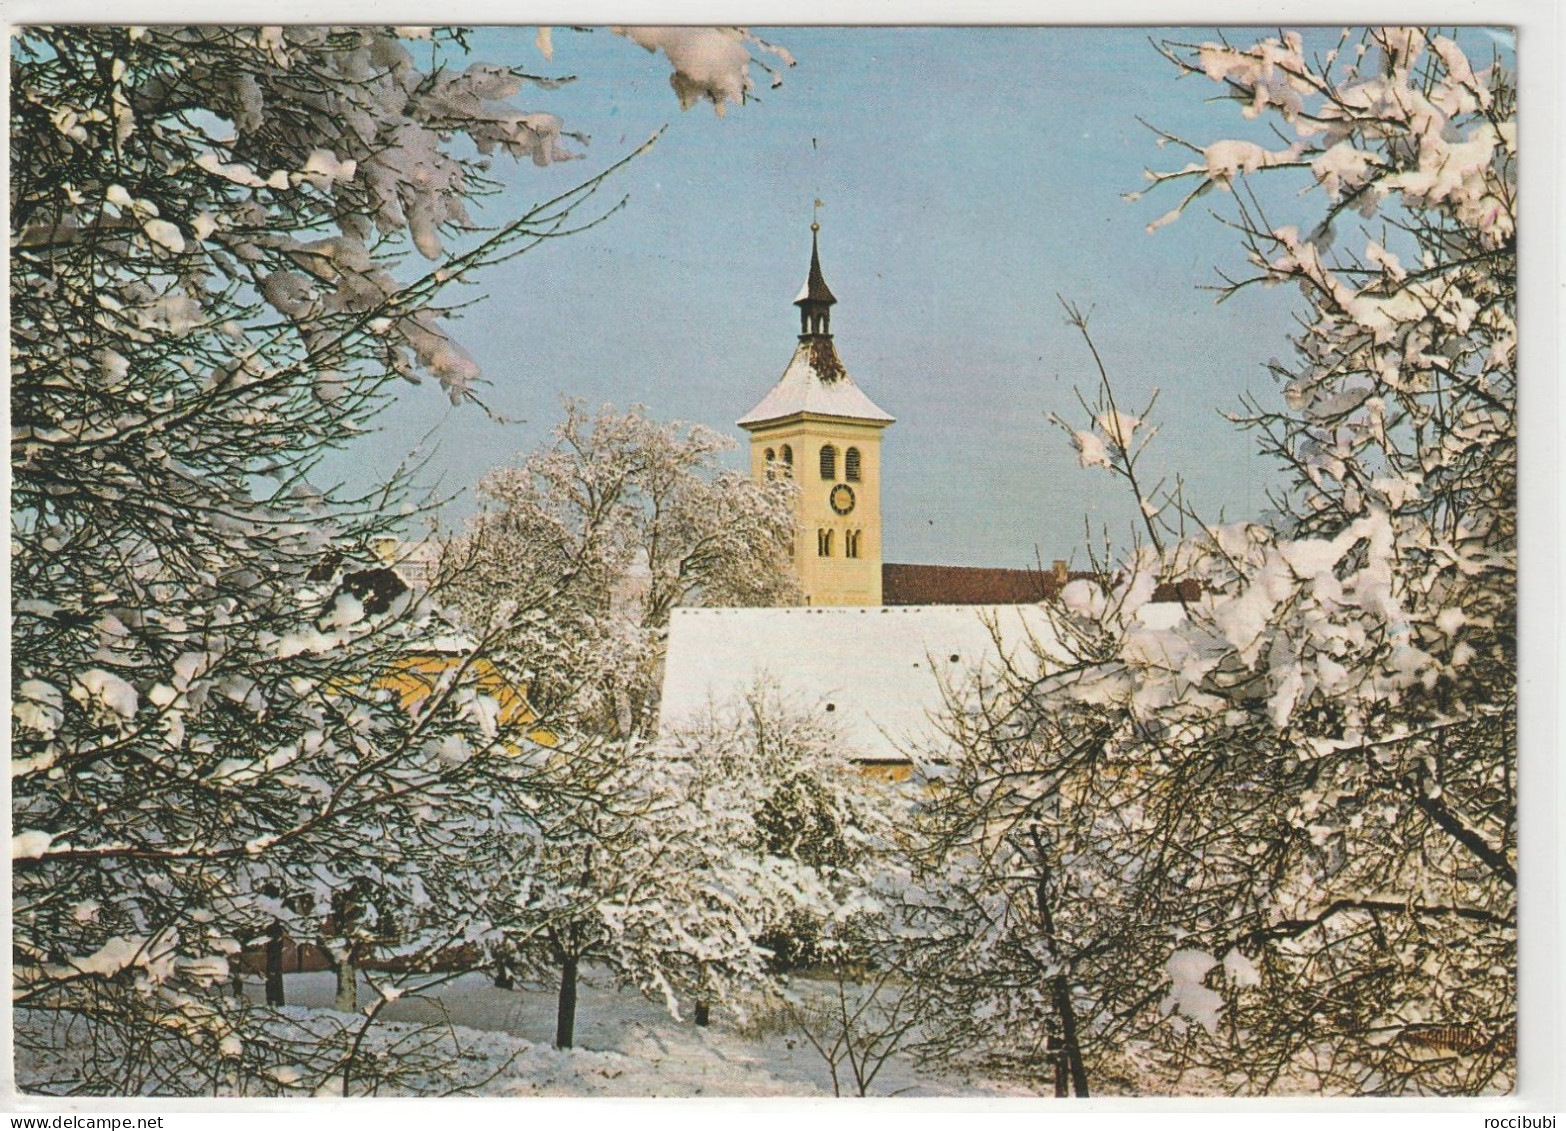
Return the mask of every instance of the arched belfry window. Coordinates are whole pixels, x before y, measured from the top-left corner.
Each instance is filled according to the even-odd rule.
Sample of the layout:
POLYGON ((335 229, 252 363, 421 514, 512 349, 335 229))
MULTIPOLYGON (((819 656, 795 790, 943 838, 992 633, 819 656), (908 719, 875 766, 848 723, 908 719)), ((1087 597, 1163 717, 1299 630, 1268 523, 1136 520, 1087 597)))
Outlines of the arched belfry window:
POLYGON ((844 553, 845 558, 856 559, 860 557, 861 540, 862 532, 857 530, 845 532, 844 553))
POLYGON ((831 480, 836 478, 837 470, 837 449, 831 445, 824 445, 820 453, 820 475, 823 480, 831 480))
POLYGON ((818 557, 830 557, 833 553, 833 531, 828 529, 818 529, 818 557))
POLYGON ((793 453, 791 445, 783 444, 781 450, 781 456, 784 467, 783 473, 785 477, 791 478, 794 459, 793 453))
POLYGON ((776 459, 776 454, 775 450, 771 448, 766 448, 764 454, 764 462, 766 478, 770 480, 774 478, 774 466, 776 459))
POLYGON ((858 447, 851 447, 846 450, 844 462, 845 478, 851 482, 858 482, 861 478, 861 456, 858 447))

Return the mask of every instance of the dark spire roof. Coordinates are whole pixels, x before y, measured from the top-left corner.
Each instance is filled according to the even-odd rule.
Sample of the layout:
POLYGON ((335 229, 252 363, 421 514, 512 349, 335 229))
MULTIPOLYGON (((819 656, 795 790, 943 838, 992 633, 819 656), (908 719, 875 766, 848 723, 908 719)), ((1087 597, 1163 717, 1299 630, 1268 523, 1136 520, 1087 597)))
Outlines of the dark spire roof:
POLYGON ((819 223, 812 222, 812 255, 807 283, 799 297, 795 300, 795 304, 802 306, 808 302, 830 305, 837 301, 825 281, 819 261, 818 239, 819 223))
POLYGON ((818 242, 819 224, 813 221, 812 226, 812 253, 809 273, 806 283, 794 301, 801 311, 801 335, 829 334, 829 307, 837 302, 825 280, 820 264, 818 242))

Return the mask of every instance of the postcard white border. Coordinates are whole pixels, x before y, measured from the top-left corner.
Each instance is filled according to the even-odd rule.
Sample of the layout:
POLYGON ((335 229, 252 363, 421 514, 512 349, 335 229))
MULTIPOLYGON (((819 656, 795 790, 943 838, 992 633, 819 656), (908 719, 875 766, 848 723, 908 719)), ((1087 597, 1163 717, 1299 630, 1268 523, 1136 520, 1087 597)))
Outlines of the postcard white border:
MULTIPOLYGON (((1383 0, 1372 2, 1159 3, 1154 0, 1096 0, 1091 6, 983 0, 964 4, 862 0, 743 0, 729 3, 701 0, 543 2, 452 0, 433 7, 427 0, 229 0, 221 5, 197 0, 4 0, 4 26, 33 23, 301 23, 350 22, 479 24, 740 23, 750 25, 862 24, 1291 26, 1384 23, 1482 24, 1517 28, 1521 159, 1520 274, 1520 665, 1520 964, 1519 1089, 1510 1097, 1449 1099, 1097 1099, 1064 1103, 1052 1100, 728 1101, 358 1101, 46 1100, 13 1093, 9 1055, 0 1068, 0 1107, 37 1113, 169 1113, 171 1131, 198 1124, 188 1117, 220 1112, 245 1122, 287 1114, 304 1131, 363 1119, 381 1128, 410 1127, 433 1116, 541 1126, 630 1118, 647 1127, 830 1124, 895 1121, 902 1127, 938 1119, 944 1129, 958 1113, 1026 1113, 1068 1126, 1088 1117, 1160 1115, 1191 1127, 1246 1114, 1248 1121, 1324 1117, 1431 1124, 1480 1130, 1483 1116, 1566 1109, 1566 877, 1562 848, 1566 827, 1566 776, 1560 766, 1566 722, 1566 672, 1560 663, 1566 569, 1561 540, 1566 527, 1566 482, 1562 476, 1562 326, 1566 326, 1566 249, 1561 202, 1566 194, 1566 151, 1561 134, 1566 94, 1560 75, 1566 51, 1561 10, 1549 0, 1383 0)), ((0 963, 9 980, 9 947, 0 963)))

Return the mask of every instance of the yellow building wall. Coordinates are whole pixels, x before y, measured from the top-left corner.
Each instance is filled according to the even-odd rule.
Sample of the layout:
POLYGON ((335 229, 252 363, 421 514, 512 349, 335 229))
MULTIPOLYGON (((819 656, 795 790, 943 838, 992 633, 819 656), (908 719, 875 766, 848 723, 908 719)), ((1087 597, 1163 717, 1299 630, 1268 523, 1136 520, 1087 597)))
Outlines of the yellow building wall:
MULTIPOLYGON (((459 653, 411 653, 398 658, 376 685, 396 692, 402 709, 411 713, 433 694, 446 675, 469 659, 459 653)), ((471 662, 470 672, 479 693, 495 700, 498 708, 497 717, 502 726, 529 728, 524 732, 530 741, 541 746, 552 748, 559 744, 558 735, 546 728, 529 726, 539 718, 527 700, 526 690, 509 679, 488 659, 480 658, 471 662)))
POLYGON ((892 784, 902 784, 912 780, 913 767, 911 762, 872 762, 862 761, 855 764, 856 772, 869 779, 892 784))
MULTIPOLYGON (((882 602, 881 442, 883 425, 803 414, 750 432, 752 477, 762 481, 769 471, 765 452, 780 453, 785 443, 793 449, 793 476, 800 489, 796 502, 794 561, 802 590, 812 606, 879 606, 882 602), (838 515, 829 502, 833 486, 844 483, 851 487, 856 500, 849 515, 838 515), (831 480, 820 476, 820 452, 828 443, 837 449, 836 474, 831 480), (859 448, 862 470, 858 482, 846 478, 846 453, 849 447, 859 448), (819 553, 818 532, 832 531, 832 553, 826 557, 819 553), (852 531, 860 535, 858 558, 846 557, 847 537, 852 531)), ((772 470, 781 470, 778 455, 772 470)))

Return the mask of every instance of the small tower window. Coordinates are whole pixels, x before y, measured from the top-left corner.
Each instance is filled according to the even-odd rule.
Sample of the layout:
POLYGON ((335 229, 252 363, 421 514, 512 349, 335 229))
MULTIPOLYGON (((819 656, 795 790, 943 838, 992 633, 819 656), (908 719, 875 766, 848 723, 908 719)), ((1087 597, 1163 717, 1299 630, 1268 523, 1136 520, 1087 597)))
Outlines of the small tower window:
POLYGON ((828 529, 819 529, 818 534, 818 557, 831 557, 833 553, 833 531, 828 529))
POLYGON ((766 448, 764 455, 765 473, 768 480, 774 479, 774 465, 776 461, 776 454, 773 448, 766 448))
POLYGON ((861 531, 856 530, 845 532, 844 557, 852 559, 860 558, 861 531))
POLYGON ((861 478, 861 458, 859 449, 851 447, 846 450, 844 462, 845 478, 851 482, 858 482, 861 478))
POLYGON ((820 453, 820 475, 823 480, 832 480, 836 478, 837 470, 837 449, 831 445, 824 445, 820 453))
POLYGON ((791 478, 794 459, 791 445, 783 444, 781 450, 781 456, 783 464, 783 474, 785 478, 791 478))

